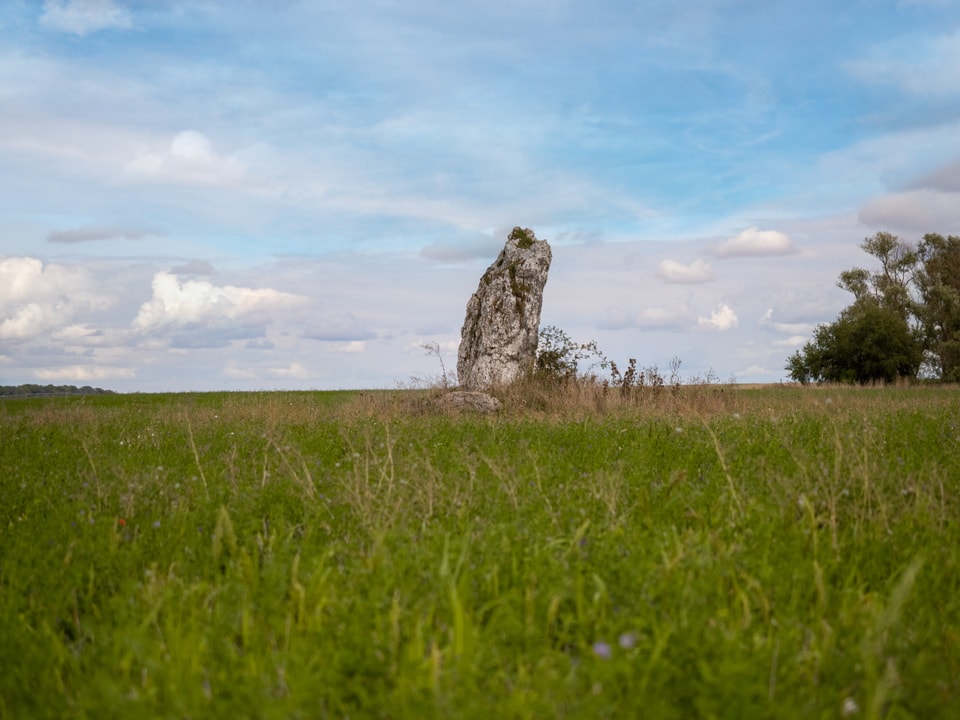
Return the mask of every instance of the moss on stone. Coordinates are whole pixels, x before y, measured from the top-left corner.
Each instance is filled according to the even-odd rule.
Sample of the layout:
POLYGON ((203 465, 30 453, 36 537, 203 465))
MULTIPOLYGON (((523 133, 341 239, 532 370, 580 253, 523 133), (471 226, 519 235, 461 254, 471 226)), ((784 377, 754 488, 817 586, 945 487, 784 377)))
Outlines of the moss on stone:
POLYGON ((520 281, 517 276, 517 271, 518 261, 513 261, 508 267, 508 275, 512 294, 515 298, 515 303, 518 314, 522 315, 527 297, 530 290, 529 285, 520 281))
POLYGON ((532 230, 528 229, 523 229, 518 226, 513 229, 508 237, 512 240, 516 240, 518 248, 523 249, 529 249, 535 244, 536 238, 532 230))

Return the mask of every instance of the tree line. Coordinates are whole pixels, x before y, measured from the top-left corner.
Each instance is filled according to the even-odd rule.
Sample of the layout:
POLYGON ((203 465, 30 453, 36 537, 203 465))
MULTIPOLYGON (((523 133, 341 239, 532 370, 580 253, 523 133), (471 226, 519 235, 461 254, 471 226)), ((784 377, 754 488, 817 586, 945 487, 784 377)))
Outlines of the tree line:
POLYGON ((803 383, 816 382, 860 383, 893 382, 899 379, 929 379, 944 382, 960 382, 960 237, 927 233, 919 243, 911 244, 888 232, 879 232, 861 242, 860 247, 880 263, 879 269, 871 270, 855 267, 839 274, 838 286, 853 294, 853 302, 841 312, 835 321, 817 326, 810 341, 788 358, 785 368, 793 380, 803 383))
POLYGON ((88 386, 79 387, 72 385, 53 385, 23 384, 16 386, 0 386, 0 397, 37 397, 106 394, 114 394, 114 391, 88 386))

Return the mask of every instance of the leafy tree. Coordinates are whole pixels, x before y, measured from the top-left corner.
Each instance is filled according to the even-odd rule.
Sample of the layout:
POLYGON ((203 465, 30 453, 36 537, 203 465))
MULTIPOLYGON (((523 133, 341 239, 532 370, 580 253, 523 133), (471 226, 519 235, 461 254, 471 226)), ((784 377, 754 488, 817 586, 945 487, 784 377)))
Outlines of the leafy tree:
POLYGON ((954 236, 943 237, 937 234, 927 234, 919 244, 917 254, 920 267, 916 275, 916 281, 922 302, 918 314, 928 363, 936 376, 947 382, 960 382, 960 237, 954 236))
POLYGON ((794 379, 801 382, 820 381, 864 384, 873 381, 892 382, 899 378, 916 376, 923 357, 922 347, 904 317, 895 310, 882 305, 872 298, 866 298, 845 309, 835 322, 819 326, 814 333, 814 338, 788 360, 787 368, 794 379))
POLYGON ((793 379, 800 382, 820 381, 854 383, 877 381, 890 382, 903 377, 916 377, 924 357, 924 336, 920 329, 924 310, 917 279, 920 253, 891 233, 879 232, 862 243, 860 248, 880 261, 880 270, 874 272, 858 267, 841 273, 837 284, 854 295, 854 301, 833 323, 821 325, 815 330, 813 339, 787 360, 786 368, 793 379))
POLYGON ((838 286, 852 293, 856 303, 871 298, 881 306, 895 311, 909 319, 916 312, 917 304, 913 288, 913 284, 918 258, 918 253, 904 241, 888 232, 878 232, 873 237, 867 238, 860 244, 861 249, 880 261, 881 270, 873 272, 857 267, 840 274, 838 286))

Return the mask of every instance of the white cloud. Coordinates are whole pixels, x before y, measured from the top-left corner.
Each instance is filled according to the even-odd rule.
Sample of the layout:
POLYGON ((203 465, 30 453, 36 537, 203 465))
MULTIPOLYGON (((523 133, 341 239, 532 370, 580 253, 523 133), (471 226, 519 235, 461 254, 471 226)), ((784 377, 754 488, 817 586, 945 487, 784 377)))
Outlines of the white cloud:
POLYGON ((185 130, 174 136, 167 150, 159 151, 141 150, 137 157, 126 165, 127 176, 164 182, 205 185, 226 185, 235 183, 246 176, 246 166, 234 156, 218 154, 213 148, 212 142, 203 134, 195 130, 185 130))
POLYGON ((47 29, 75 34, 79 36, 84 36, 90 33, 109 28, 129 29, 132 25, 129 11, 116 5, 112 0, 45 0, 43 13, 40 18, 40 24, 47 29))
POLYGON ((714 247, 712 251, 715 256, 725 258, 738 257, 761 256, 783 255, 795 252, 791 238, 784 233, 777 231, 762 231, 755 227, 751 227, 741 232, 735 236, 714 247))
POLYGON ((0 261, 0 305, 3 309, 5 316, 9 309, 6 305, 27 299, 37 292, 41 283, 54 285, 63 282, 59 267, 46 267, 46 275, 41 261, 31 257, 8 257, 0 261))
POLYGON ((268 369, 269 374, 274 377, 288 379, 306 379, 311 377, 312 373, 304 366, 298 362, 293 362, 288 366, 268 369))
POLYGON ((51 337, 54 341, 63 343, 66 346, 86 346, 102 344, 105 336, 104 332, 92 327, 85 323, 76 323, 71 325, 57 329, 51 332, 51 337))
POLYGON ((172 156, 195 162, 209 162, 215 159, 210 140, 200 132, 192 130, 179 132, 173 139, 169 148, 172 156))
POLYGON ((242 364, 236 360, 230 360, 223 370, 223 375, 228 378, 238 380, 257 380, 258 374, 246 364, 242 364))
POLYGON ((778 347, 794 348, 804 345, 807 341, 809 337, 802 335, 795 335, 785 339, 773 341, 771 345, 778 347))
POLYGON ((247 381, 271 379, 282 380, 307 380, 316 377, 316 373, 298 361, 293 361, 286 365, 252 365, 248 363, 242 363, 233 358, 226 362, 221 372, 224 377, 232 380, 247 381))
POLYGON ((0 339, 7 340, 21 340, 38 335, 55 327, 63 322, 66 318, 58 309, 36 303, 28 303, 18 307, 12 317, 5 317, 0 324, 0 339))
POLYGON ((153 298, 142 304, 132 325, 135 329, 144 333, 169 331, 187 331, 174 342, 180 347, 213 347, 225 344, 232 340, 263 335, 264 327, 280 313, 302 306, 307 301, 304 297, 267 288, 258 289, 232 286, 216 286, 206 280, 190 280, 181 283, 177 277, 167 272, 159 272, 154 275, 152 284, 153 298))
POLYGON ((716 310, 712 312, 709 318, 700 316, 698 319, 698 326, 711 330, 726 331, 735 327, 739 324, 739 320, 733 310, 726 303, 721 303, 716 310))
POLYGON ((40 380, 51 381, 87 382, 111 379, 129 379, 134 378, 136 374, 134 369, 125 367, 117 367, 94 365, 73 365, 54 368, 41 368, 33 371, 34 376, 40 380))
POLYGON ((779 371, 773 371, 761 365, 752 365, 733 374, 737 377, 746 377, 767 376, 776 375, 779 371))
POLYGON ((352 341, 343 345, 337 349, 341 352, 350 354, 363 353, 366 349, 366 341, 352 341))
POLYGON ((51 264, 46 266, 38 259, 30 257, 8 257, 0 260, 0 339, 11 341, 21 341, 40 336, 70 324, 77 313, 85 310, 102 308, 109 305, 110 301, 92 290, 92 283, 86 270, 51 264))
POLYGON ((697 260, 688 265, 669 259, 665 259, 659 264, 658 275, 667 282, 678 284, 695 284, 707 282, 713 278, 712 267, 702 260, 697 260))

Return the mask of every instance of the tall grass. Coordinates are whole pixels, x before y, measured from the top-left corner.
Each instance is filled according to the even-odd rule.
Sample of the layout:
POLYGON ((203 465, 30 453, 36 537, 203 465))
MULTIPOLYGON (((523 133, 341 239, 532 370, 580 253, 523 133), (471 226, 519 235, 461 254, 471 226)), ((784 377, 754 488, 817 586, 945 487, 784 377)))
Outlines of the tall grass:
POLYGON ((500 392, 505 407, 497 416, 447 415, 433 405, 431 392, 203 394, 23 400, 0 402, 0 717, 773 717, 948 717, 960 715, 960 463, 960 396, 955 389, 744 388, 703 386, 628 393, 581 384, 556 392, 535 384, 500 392))

